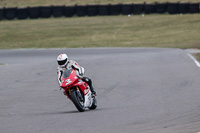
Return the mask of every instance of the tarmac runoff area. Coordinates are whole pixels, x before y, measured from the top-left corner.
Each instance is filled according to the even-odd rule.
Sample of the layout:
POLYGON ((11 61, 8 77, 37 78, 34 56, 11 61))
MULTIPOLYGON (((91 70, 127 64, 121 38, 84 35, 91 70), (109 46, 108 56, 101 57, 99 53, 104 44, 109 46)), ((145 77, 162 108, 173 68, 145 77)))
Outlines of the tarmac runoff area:
POLYGON ((0 133, 61 133, 65 132, 70 133, 122 133, 120 132, 129 133, 200 133, 200 81, 200 69, 189 55, 190 51, 179 49, 147 48, 85 48, 83 49, 36 49, 14 50, 0 50, 0 63, 5 64, 0 66, 0 133), (91 78, 97 92, 98 108, 92 111, 88 110, 82 113, 78 112, 74 105, 67 98, 58 87, 56 70, 57 66, 56 61, 56 57, 61 53, 67 53, 70 58, 76 61, 85 68, 85 75, 91 78))

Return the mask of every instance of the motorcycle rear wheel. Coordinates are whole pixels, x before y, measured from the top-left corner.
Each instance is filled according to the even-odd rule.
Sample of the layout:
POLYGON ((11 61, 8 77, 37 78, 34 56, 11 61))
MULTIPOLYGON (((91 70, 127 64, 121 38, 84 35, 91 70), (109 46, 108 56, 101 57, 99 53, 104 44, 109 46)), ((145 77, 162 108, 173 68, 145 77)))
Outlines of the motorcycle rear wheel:
POLYGON ((85 110, 85 109, 84 105, 83 105, 78 97, 78 95, 76 91, 72 91, 71 94, 71 98, 73 102, 76 107, 80 112, 84 112, 85 110))
POLYGON ((97 108, 97 101, 95 97, 93 100, 92 106, 88 109, 93 110, 97 108))

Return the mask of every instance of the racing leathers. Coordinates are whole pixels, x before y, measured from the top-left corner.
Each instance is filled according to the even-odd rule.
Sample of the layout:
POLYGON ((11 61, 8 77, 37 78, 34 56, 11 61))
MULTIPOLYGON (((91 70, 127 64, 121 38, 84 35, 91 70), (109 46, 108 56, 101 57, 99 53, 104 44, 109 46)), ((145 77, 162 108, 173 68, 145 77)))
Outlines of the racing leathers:
POLYGON ((91 92, 95 95, 96 95, 96 91, 94 89, 92 85, 92 82, 90 78, 82 76, 84 75, 84 68, 78 65, 78 63, 73 60, 68 60, 66 65, 64 66, 66 67, 62 67, 58 66, 57 69, 58 81, 61 86, 61 77, 63 73, 65 70, 66 69, 76 69, 76 73, 77 77, 78 77, 88 84, 90 86, 91 92))

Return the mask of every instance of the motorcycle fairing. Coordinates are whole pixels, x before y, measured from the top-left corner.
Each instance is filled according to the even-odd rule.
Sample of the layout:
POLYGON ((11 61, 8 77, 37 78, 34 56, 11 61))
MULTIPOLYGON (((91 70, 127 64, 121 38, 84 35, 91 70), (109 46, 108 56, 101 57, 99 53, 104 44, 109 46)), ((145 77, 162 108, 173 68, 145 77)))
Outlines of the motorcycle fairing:
POLYGON ((71 99, 69 95, 70 95, 71 88, 76 87, 78 87, 79 90, 83 92, 84 96, 84 106, 87 107, 91 107, 91 106, 93 102, 93 98, 91 97, 91 93, 89 85, 85 82, 84 82, 77 77, 76 74, 76 70, 72 70, 74 69, 65 71, 64 72, 61 77, 61 84, 60 88, 61 86, 65 91, 65 92, 69 99, 71 99), (69 94, 67 92, 68 90, 69 94))

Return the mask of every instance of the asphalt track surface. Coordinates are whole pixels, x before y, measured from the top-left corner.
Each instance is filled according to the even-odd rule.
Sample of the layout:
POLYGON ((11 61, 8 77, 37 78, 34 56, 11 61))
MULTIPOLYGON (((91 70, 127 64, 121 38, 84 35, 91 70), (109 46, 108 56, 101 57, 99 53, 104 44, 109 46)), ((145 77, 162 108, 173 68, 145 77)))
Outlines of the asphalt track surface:
POLYGON ((200 132, 200 69, 188 55, 186 51, 180 49, 140 48, 91 48, 87 49, 62 49, 0 50, 0 62, 6 65, 0 65, 0 133, 82 133, 174 133, 195 133, 200 132), (56 57, 61 53, 68 53, 69 57, 77 61, 86 71, 85 76, 92 78, 97 94, 98 106, 96 110, 92 111, 88 110, 82 113, 78 112, 70 100, 59 91, 56 75, 56 57))

